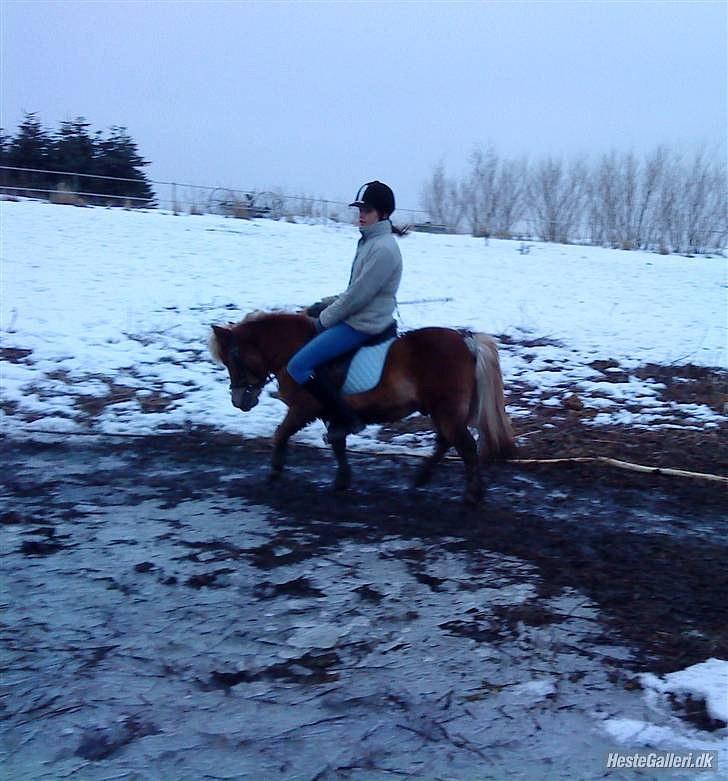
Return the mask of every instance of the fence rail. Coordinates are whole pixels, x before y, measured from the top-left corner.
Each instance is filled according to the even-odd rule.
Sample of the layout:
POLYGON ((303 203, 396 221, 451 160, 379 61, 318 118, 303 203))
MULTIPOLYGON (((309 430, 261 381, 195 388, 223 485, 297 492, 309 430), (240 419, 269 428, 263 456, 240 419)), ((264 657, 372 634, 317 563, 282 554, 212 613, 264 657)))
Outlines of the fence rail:
MULTIPOLYGON (((259 190, 192 184, 158 180, 145 180, 49 169, 0 165, 0 195, 47 200, 56 203, 133 208, 161 209, 177 214, 214 214, 239 218, 303 219, 320 222, 356 223, 356 215, 346 202, 303 195, 291 195, 279 190, 259 190), (138 186, 142 181, 152 187, 152 198, 132 194, 132 183, 138 186), (100 186, 102 182, 119 183, 117 187, 100 186), (119 192, 107 192, 112 188, 119 192)), ((488 241, 490 237, 515 239, 524 242, 542 241, 563 234, 566 241, 577 244, 634 248, 596 235, 589 225, 588 215, 568 223, 525 216, 512 225, 507 234, 480 231, 473 234, 488 241)), ((419 231, 433 233, 455 233, 462 227, 462 219, 458 226, 434 223, 425 210, 397 208, 395 221, 419 231)), ((723 254, 728 238, 728 227, 720 219, 715 229, 703 227, 702 251, 713 251, 723 254)), ((672 251, 685 252, 690 245, 683 241, 685 248, 674 245, 681 242, 655 241, 645 248, 662 250, 663 243, 672 244, 672 251)), ((520 251, 527 252, 529 247, 523 244, 520 251)))
POLYGON ((104 205, 118 205, 125 206, 128 202, 139 201, 138 207, 148 206, 151 200, 139 196, 107 194, 72 190, 51 190, 44 188, 25 187, 4 185, 0 184, 0 192, 8 194, 16 194, 22 197, 46 200, 60 200, 65 196, 72 196, 81 199, 86 198, 96 200, 121 201, 119 204, 109 203, 104 205))
MULTIPOLYGON (((107 181, 139 185, 141 180, 84 173, 0 165, 0 192, 13 196, 34 198, 58 202, 139 208, 144 207, 160 209, 178 213, 200 214, 209 213, 242 218, 266 217, 280 219, 299 217, 322 221, 355 222, 354 214, 346 202, 303 195, 291 195, 279 190, 261 190, 203 185, 157 180, 144 180, 154 189, 153 199, 122 193, 105 193, 102 187, 94 188, 93 181, 107 181), (26 174, 29 182, 9 184, 9 175, 26 174), (50 177, 52 181, 39 184, 31 179, 39 176, 50 177), (79 186, 79 180, 83 180, 90 186, 79 186)), ((428 214, 422 210, 397 208, 396 221, 410 225, 429 223, 428 214)))

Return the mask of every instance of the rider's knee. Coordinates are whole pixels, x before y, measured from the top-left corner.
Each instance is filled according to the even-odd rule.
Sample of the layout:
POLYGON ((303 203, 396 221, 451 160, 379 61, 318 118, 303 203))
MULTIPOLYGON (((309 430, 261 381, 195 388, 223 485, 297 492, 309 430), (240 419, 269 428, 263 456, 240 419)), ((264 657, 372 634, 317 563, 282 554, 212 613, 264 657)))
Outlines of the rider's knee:
POLYGON ((306 366, 304 362, 298 359, 298 355, 294 355, 287 365, 287 370, 290 376, 299 384, 303 384, 310 378, 312 373, 310 367, 306 366))

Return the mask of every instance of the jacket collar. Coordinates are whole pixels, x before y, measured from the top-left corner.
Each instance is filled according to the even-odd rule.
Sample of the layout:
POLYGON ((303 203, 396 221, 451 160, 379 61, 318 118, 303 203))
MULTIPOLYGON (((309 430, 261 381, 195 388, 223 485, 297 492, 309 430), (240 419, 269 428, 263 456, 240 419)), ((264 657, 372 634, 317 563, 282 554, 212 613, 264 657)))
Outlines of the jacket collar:
POLYGON ((384 220, 381 220, 374 224, 360 229, 361 236, 365 240, 378 236, 388 234, 392 232, 392 227, 388 218, 384 220))

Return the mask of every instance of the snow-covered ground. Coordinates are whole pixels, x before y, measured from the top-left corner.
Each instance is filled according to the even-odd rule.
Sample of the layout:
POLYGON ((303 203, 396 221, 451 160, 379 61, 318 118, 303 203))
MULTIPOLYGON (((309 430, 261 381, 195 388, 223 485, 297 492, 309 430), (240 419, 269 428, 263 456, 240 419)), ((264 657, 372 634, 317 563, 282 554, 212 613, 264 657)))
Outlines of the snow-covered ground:
MULTIPOLYGON (((28 202, 0 203, 1 255, 0 367, 2 431, 18 438, 38 431, 146 434, 197 426, 213 426, 245 436, 270 436, 284 413, 280 401, 267 393, 252 412, 243 416, 230 405, 225 373, 211 361, 205 349, 210 323, 237 320, 252 309, 298 308, 344 288, 358 232, 352 226, 299 224, 68 207, 28 202)), ((466 326, 501 336, 501 354, 506 384, 521 387, 521 394, 509 410, 514 416, 527 415, 531 404, 560 405, 573 392, 596 411, 591 423, 714 426, 723 418, 707 407, 662 400, 660 382, 632 369, 651 363, 726 367, 726 261, 722 258, 684 258, 583 247, 477 240, 466 236, 412 235, 400 240, 406 269, 400 294, 402 328, 436 325, 466 326)), ((728 720, 726 661, 712 660, 663 678, 643 676, 644 713, 658 712, 658 720, 594 706, 606 745, 720 750, 722 768, 728 765, 725 730, 707 734, 688 727, 672 712, 670 702, 688 697, 704 701, 712 719, 728 720)), ((508 696, 536 702, 552 695, 551 679, 521 680, 508 696)), ((372 426, 351 442, 355 448, 429 447, 414 434, 390 444, 379 442, 372 426)), ((297 439, 319 444, 321 429, 313 426, 297 439)), ((286 641, 305 648, 312 638, 299 633, 286 641)), ((317 624, 308 629, 318 637, 330 627, 317 624)))
MULTIPOLYGON (((210 362, 205 350, 210 323, 240 319, 250 309, 298 308, 345 288, 358 231, 350 225, 315 225, 73 207, 30 202, 0 203, 2 235, 2 309, 0 323, 5 360, 0 364, 5 431, 22 433, 37 430, 143 433, 210 424, 246 436, 270 436, 283 414, 282 404, 266 392, 255 410, 244 417, 230 405, 224 371, 210 362)), ((675 363, 726 367, 726 262, 724 258, 688 258, 587 247, 475 239, 470 237, 413 234, 401 240, 405 269, 400 295, 400 325, 406 329, 430 325, 466 326, 504 337, 500 346, 506 386, 517 384, 524 390, 509 410, 516 419, 536 403, 558 406, 573 392, 595 413, 591 424, 680 425, 712 426, 720 417, 703 405, 681 405, 659 397, 664 387, 654 378, 629 371, 641 365, 675 363), (611 360, 614 366, 593 368, 595 360, 611 360)), ((377 428, 371 427, 350 443, 361 450, 373 446, 377 428)), ((297 438, 318 444, 321 430, 314 425, 297 438)), ((397 444, 418 447, 417 437, 409 437, 397 444)))

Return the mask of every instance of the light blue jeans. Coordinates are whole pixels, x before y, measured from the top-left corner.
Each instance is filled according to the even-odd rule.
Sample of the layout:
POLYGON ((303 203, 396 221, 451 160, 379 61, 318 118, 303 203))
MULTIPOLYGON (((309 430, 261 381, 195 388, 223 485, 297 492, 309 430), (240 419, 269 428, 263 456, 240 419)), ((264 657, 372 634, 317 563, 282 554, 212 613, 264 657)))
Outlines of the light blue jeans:
POLYGON ((302 384, 310 380, 317 367, 359 346, 372 337, 372 334, 359 331, 342 322, 337 324, 317 335, 292 357, 287 366, 288 372, 297 383, 302 384))

